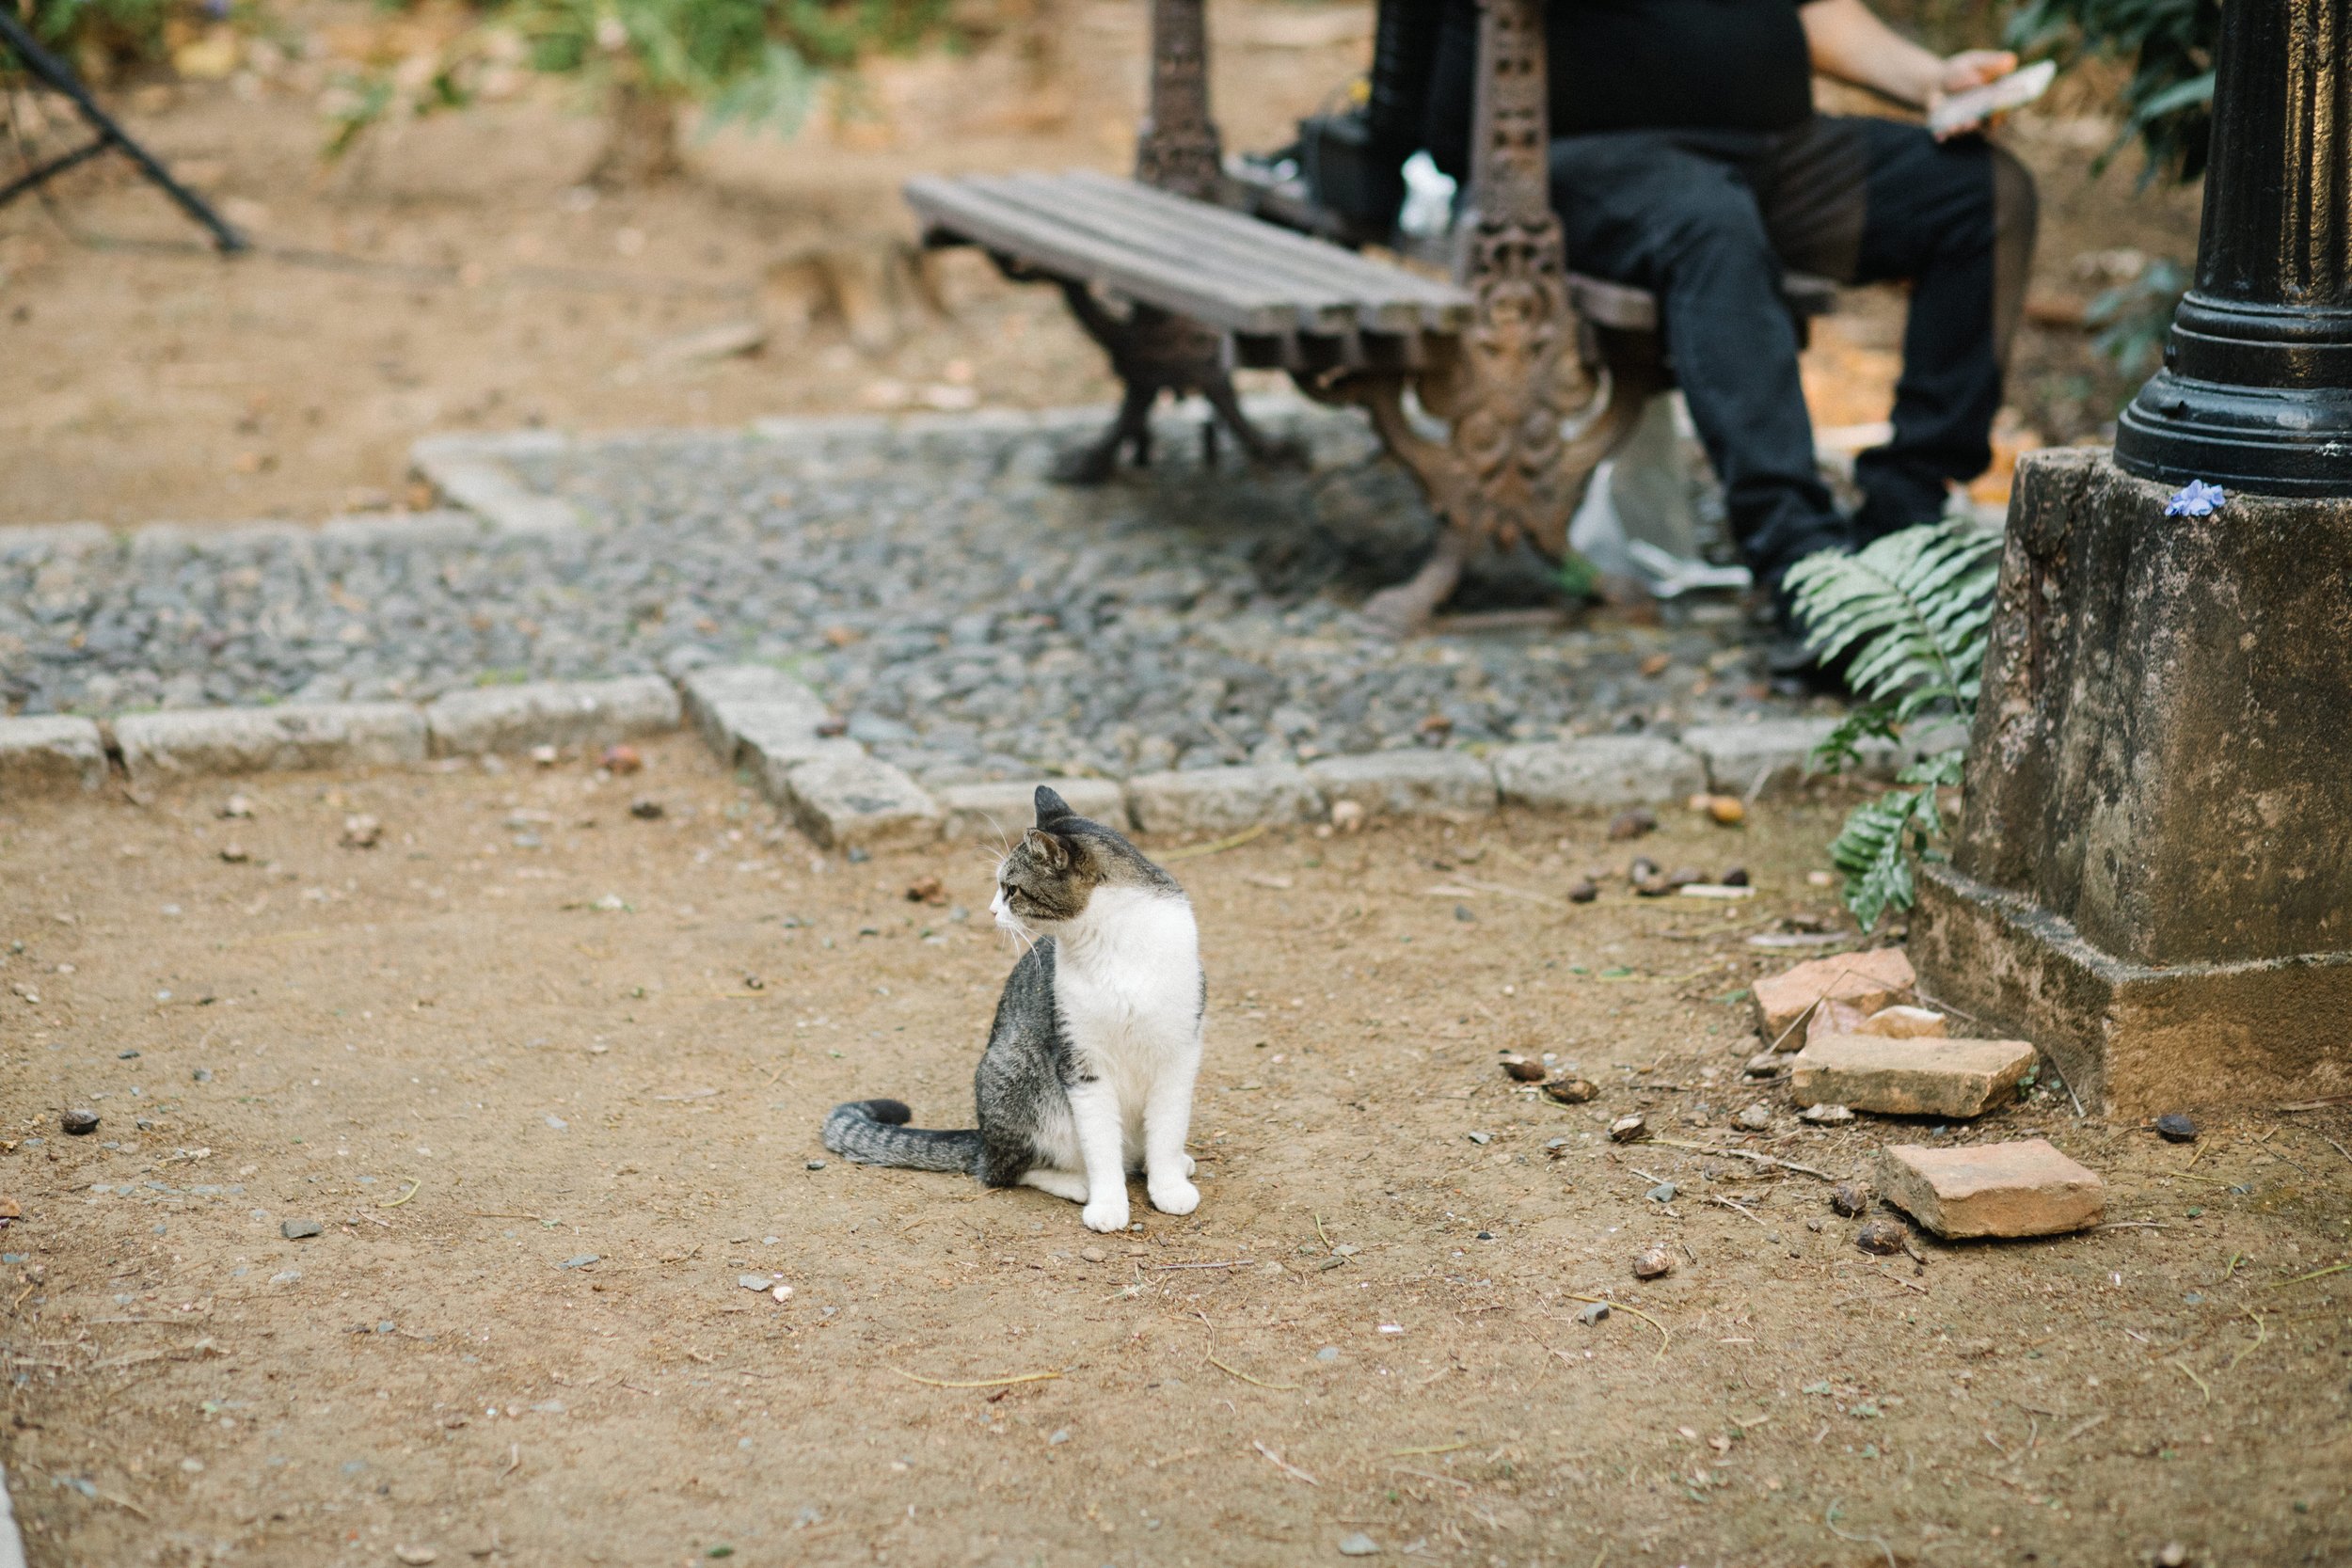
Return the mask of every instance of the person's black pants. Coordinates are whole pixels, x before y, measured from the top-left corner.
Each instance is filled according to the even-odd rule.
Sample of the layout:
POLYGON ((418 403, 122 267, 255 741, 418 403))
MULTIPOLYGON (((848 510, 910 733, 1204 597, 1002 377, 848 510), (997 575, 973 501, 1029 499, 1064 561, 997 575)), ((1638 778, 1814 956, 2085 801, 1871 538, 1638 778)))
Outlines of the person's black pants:
POLYGON ((1925 129, 1877 119, 1817 116, 1790 132, 1622 132, 1566 136, 1551 143, 1550 180, 1571 269, 1652 290, 1659 297, 1665 350, 1726 495, 1730 525, 1760 583, 1772 588, 1790 563, 1818 548, 1857 544, 1941 514, 1948 482, 1972 479, 1990 464, 1989 430, 1999 404, 2008 344, 2022 305, 2036 218, 2031 179, 2013 157, 1976 136, 1938 144, 1925 129), (1839 517, 1819 475, 1799 374, 1797 332, 1779 291, 1783 267, 1852 283, 1909 279, 1913 291, 1890 441, 1858 457, 1854 475, 1867 499, 1851 525, 1839 517))

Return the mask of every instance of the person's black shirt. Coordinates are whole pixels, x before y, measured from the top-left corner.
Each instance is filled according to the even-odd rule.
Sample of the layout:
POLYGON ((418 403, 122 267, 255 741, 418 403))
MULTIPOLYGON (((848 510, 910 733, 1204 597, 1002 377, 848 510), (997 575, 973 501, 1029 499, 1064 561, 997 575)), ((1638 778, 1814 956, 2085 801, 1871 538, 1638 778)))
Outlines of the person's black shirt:
MULTIPOLYGON (((1782 131, 1802 122, 1812 110, 1809 55, 1795 0, 1547 0, 1549 128, 1554 136, 1610 130, 1693 128, 1782 131)), ((1477 54, 1478 12, 1474 0, 1438 0, 1443 9, 1422 138, 1439 166, 1457 178, 1466 176, 1477 54)), ((1417 0, 1383 0, 1384 5, 1412 5, 1417 0)))

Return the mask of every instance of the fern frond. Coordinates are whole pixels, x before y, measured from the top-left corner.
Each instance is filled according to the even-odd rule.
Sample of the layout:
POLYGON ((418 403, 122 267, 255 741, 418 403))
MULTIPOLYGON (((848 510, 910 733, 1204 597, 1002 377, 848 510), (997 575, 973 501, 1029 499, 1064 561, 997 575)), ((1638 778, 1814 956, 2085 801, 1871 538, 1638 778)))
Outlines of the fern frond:
POLYGON ((1816 651, 1826 659, 1851 655, 1846 681, 1858 696, 1868 702, 1896 704, 1898 723, 1938 701, 1964 707, 1976 699, 2001 543, 1999 535, 1947 519, 1887 535, 1851 555, 1820 554, 1801 562, 1787 575, 1796 611, 1816 651))
POLYGON ((1933 813, 1933 789, 1914 791, 1893 790, 1853 807, 1830 851, 1833 863, 1847 875, 1842 896, 1866 934, 1874 928, 1886 908, 1909 909, 1916 896, 1909 851, 1912 824, 1922 798, 1933 813))
POLYGON ((1836 773, 1859 762, 1859 744, 1866 739, 1898 740, 1893 706, 1883 704, 1863 704, 1851 709, 1815 749, 1810 761, 1816 772, 1836 773))

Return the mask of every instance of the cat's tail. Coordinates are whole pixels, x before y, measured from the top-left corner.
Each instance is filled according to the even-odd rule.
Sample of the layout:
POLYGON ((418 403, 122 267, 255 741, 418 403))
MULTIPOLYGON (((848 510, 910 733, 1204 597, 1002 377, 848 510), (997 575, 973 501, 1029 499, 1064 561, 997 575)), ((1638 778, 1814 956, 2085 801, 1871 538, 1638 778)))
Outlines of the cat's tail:
POLYGON ((977 1167, 982 1145, 977 1130, 930 1130, 909 1127, 912 1111, 904 1102, 885 1098, 840 1103, 827 1116, 821 1137, 827 1149, 863 1164, 969 1174, 977 1167))

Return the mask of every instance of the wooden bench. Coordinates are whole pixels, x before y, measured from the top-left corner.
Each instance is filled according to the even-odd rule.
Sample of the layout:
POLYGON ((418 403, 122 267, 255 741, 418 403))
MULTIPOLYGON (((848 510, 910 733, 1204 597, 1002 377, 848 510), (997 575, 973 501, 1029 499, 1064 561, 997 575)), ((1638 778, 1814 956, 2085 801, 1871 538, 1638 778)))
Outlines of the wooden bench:
MULTIPOLYGON (((1012 278, 1057 283, 1078 321, 1105 350, 1125 388, 1118 417, 1101 438, 1065 460, 1058 476, 1077 483, 1107 481, 1122 449, 1149 463, 1151 408, 1161 392, 1202 395, 1215 413, 1203 435, 1212 457, 1220 422, 1256 461, 1280 462, 1297 455, 1248 420, 1229 377, 1235 367, 1283 369, 1310 397, 1366 408, 1384 442, 1413 472, 1445 526, 1427 563, 1408 581, 1374 594, 1364 610, 1400 633, 1419 626, 1451 594, 1473 548, 1526 540, 1555 560, 1568 556, 1567 527, 1595 467, 1633 427, 1649 397, 1672 384, 1648 292, 1568 273, 1549 196, 1543 0, 1482 0, 1470 213, 1457 224, 1456 280, 1443 283, 1254 215, 1282 209, 1226 175, 1208 103, 1204 0, 1152 0, 1152 80, 1133 181, 1087 172, 914 179, 904 189, 930 245, 977 245, 1012 278), (1435 440, 1406 409, 1406 391, 1448 434, 1435 440)), ((1828 284, 1792 278, 1789 303, 1801 321, 1829 305, 1828 284)))

